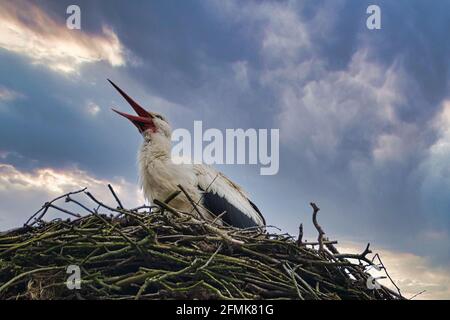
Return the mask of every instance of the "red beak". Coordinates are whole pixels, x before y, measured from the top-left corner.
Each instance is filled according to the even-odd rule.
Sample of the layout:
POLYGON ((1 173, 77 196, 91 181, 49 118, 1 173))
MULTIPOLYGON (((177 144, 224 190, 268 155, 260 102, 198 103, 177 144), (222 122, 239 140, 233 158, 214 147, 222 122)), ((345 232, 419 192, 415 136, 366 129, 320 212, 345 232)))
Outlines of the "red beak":
POLYGON ((131 121, 138 129, 140 133, 142 133, 149 129, 156 132, 156 128, 154 122, 152 121, 153 115, 148 112, 130 97, 121 89, 110 80, 108 80, 111 84, 124 98, 131 106, 137 114, 138 116, 131 115, 123 112, 118 111, 113 108, 112 110, 115 112, 131 121))

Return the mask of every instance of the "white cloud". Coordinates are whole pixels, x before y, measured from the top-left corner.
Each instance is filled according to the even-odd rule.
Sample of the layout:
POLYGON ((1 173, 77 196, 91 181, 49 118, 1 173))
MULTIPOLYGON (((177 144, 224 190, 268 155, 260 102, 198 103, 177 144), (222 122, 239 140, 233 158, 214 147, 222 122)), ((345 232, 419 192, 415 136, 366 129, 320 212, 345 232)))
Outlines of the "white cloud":
POLYGON ((275 4, 269 4, 258 7, 258 11, 253 13, 267 21, 264 30, 264 34, 261 45, 262 52, 267 61, 272 62, 278 62, 296 60, 309 49, 310 45, 309 35, 305 26, 300 20, 298 15, 295 9, 289 6, 282 6, 275 4))
POLYGON ((389 134, 390 139, 389 143, 403 143, 404 134, 403 129, 404 124, 395 116, 394 108, 402 101, 402 95, 398 92, 399 72, 395 64, 386 69, 369 61, 366 50, 362 49, 355 53, 346 69, 334 71, 327 70, 323 67, 324 63, 313 60, 306 60, 296 68, 285 68, 267 71, 263 78, 266 85, 276 89, 274 93, 278 96, 281 110, 278 124, 284 131, 285 142, 295 148, 302 147, 305 151, 315 155, 326 156, 331 159, 342 155, 342 150, 338 149, 345 140, 352 139, 351 134, 365 134, 354 138, 369 145, 378 140, 376 156, 386 155, 387 150, 381 149, 388 143, 386 130, 391 130, 389 134), (311 79, 304 80, 298 77, 311 79))
POLYGON ((0 164, 0 230, 6 229, 19 226, 24 223, 31 214, 35 211, 44 203, 52 199, 65 193, 87 187, 90 192, 99 199, 101 199, 107 203, 114 204, 114 201, 107 187, 108 184, 112 184, 125 207, 133 207, 144 203, 144 199, 138 185, 130 184, 122 178, 115 178, 111 180, 100 179, 96 178, 81 170, 76 169, 58 170, 47 168, 37 169, 31 172, 22 171, 9 164, 0 164))
MULTIPOLYGON (((418 171, 423 177, 423 182, 421 186, 422 199, 422 205, 425 210, 430 211, 435 215, 441 214, 446 217, 450 203, 448 196, 450 192, 450 168, 449 164, 450 160, 450 99, 442 102, 440 110, 431 122, 430 126, 437 137, 434 142, 428 147, 425 159, 422 162, 418 171)), ((433 217, 429 216, 430 222, 433 217)), ((432 222, 437 223, 434 220, 432 222)))
POLYGON ((86 106, 86 110, 88 113, 89 114, 94 117, 100 112, 101 108, 95 103, 89 100, 86 106))
POLYGON ((33 2, 19 1, 4 1, 0 13, 0 48, 29 57, 33 63, 45 65, 58 72, 67 73, 77 72, 82 64, 104 61, 115 67, 125 65, 126 61, 123 47, 117 36, 111 28, 104 26, 101 34, 89 34, 79 30, 69 30, 63 21, 58 22, 48 15, 33 2))
POLYGON ((16 100, 24 97, 24 95, 20 93, 10 89, 3 86, 0 86, 0 101, 8 102, 16 100))
POLYGON ((401 149, 402 143, 401 139, 397 136, 392 134, 383 134, 378 137, 377 141, 377 145, 373 151, 373 155, 376 161, 383 161, 389 159, 401 160, 402 154, 401 149))
MULTIPOLYGON (((390 275, 405 297, 409 298, 425 290, 427 290, 414 299, 450 299, 450 272, 448 268, 435 266, 426 258, 411 253, 395 251, 381 248, 377 248, 373 250, 380 254, 382 261, 390 275)), ((343 242, 339 247, 340 252, 353 253, 359 253, 363 251, 363 245, 358 245, 351 242, 343 242)), ((379 281, 394 290, 395 288, 388 279, 379 281)), ((383 275, 383 272, 374 272, 375 276, 383 275)))
POLYGON ((446 157, 450 156, 450 100, 445 100, 442 104, 441 110, 436 116, 432 123, 432 126, 438 134, 438 138, 433 145, 429 148, 430 155, 436 157, 446 157))
POLYGON ((393 133, 385 133, 381 130, 376 138, 376 142, 372 150, 372 154, 375 165, 383 165, 389 162, 395 162, 399 164, 409 158, 412 154, 417 153, 418 149, 422 147, 420 140, 420 134, 419 129, 416 125, 404 123, 399 123, 398 127, 396 127, 393 133))
POLYGON ((450 100, 447 100, 442 103, 441 109, 434 118, 430 125, 436 134, 436 139, 432 145, 427 149, 427 157, 422 164, 421 169, 425 176, 424 188, 431 192, 435 189, 442 191, 445 190, 450 191, 450 169, 448 165, 450 157, 450 100))

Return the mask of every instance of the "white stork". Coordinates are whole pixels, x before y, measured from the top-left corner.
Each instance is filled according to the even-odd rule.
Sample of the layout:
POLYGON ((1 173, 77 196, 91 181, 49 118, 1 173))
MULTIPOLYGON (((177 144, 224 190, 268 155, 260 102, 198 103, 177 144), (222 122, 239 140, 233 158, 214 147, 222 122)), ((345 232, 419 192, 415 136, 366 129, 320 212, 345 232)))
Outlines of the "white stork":
MULTIPOLYGON (((117 113, 131 121, 138 129, 144 139, 138 155, 141 184, 146 198, 150 200, 156 199, 164 200, 175 191, 179 189, 178 185, 182 186, 193 202, 199 205, 202 217, 212 218, 222 214, 221 219, 229 225, 240 228, 246 228, 265 225, 264 217, 254 203, 250 201, 245 191, 225 176, 210 166, 202 164, 174 164, 171 159, 171 129, 166 119, 161 115, 144 109, 116 85, 112 81, 108 80, 132 107, 137 115, 131 115, 112 109, 117 113)), ((175 209, 196 214, 192 204, 186 196, 178 196, 170 203, 175 209)))

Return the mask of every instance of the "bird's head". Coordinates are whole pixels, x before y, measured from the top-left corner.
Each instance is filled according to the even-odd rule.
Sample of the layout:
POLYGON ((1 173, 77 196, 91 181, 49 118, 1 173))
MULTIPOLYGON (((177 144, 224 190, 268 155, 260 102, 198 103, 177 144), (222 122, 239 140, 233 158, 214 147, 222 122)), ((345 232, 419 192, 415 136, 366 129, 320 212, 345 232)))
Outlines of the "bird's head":
POLYGON ((124 98, 130 105, 136 113, 136 115, 129 114, 113 109, 111 109, 115 112, 131 121, 137 128, 142 135, 146 140, 165 139, 170 139, 171 134, 171 130, 170 126, 165 118, 161 115, 157 113, 148 111, 142 107, 130 97, 126 93, 110 80, 108 80, 112 85, 124 98))

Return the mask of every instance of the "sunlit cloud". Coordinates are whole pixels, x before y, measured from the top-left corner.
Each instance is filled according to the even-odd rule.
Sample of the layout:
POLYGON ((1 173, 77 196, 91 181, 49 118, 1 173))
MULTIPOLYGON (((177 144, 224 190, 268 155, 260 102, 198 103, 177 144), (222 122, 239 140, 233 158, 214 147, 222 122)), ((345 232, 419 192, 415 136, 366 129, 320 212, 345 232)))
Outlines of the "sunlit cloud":
POLYGON ((0 163, 0 230, 19 226, 38 208, 44 203, 56 197, 68 192, 78 190, 87 187, 90 192, 98 198, 107 202, 114 201, 107 187, 108 184, 112 184, 124 205, 128 207, 133 207, 144 203, 144 199, 140 190, 138 184, 132 184, 120 177, 109 180, 96 178, 83 171, 76 168, 72 169, 58 170, 50 168, 41 168, 30 172, 21 170, 9 164, 0 163))
POLYGON ((124 49, 118 37, 110 27, 104 26, 101 34, 89 34, 79 30, 71 30, 66 27, 64 20, 56 21, 33 2, 19 1, 2 1, 2 9, 0 13, 0 47, 9 51, 26 56, 34 63, 48 66, 52 70, 64 73, 72 73, 78 71, 81 65, 96 62, 105 61, 114 67, 126 65, 124 49), (31 21, 29 17, 34 17, 31 21))
MULTIPOLYGON (((411 298, 416 295, 419 294, 415 299, 448 299, 450 296, 450 272, 448 268, 436 266, 425 257, 420 256, 410 253, 377 248, 373 250, 380 254, 382 260, 389 274, 395 283, 401 290, 402 295, 407 298, 411 298)), ((363 250, 363 245, 358 245, 352 242, 343 242, 339 248, 341 252, 352 253, 361 253, 363 250)), ((390 279, 383 279, 378 282, 394 290, 396 290, 390 279)), ((372 269, 370 272, 375 277, 386 275, 382 272, 377 272, 372 269)))

